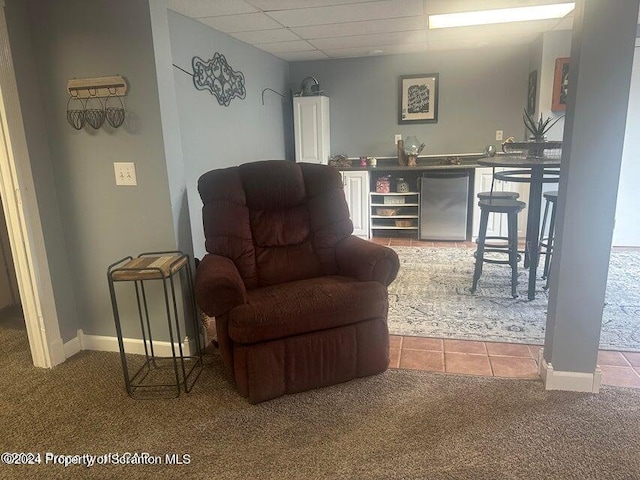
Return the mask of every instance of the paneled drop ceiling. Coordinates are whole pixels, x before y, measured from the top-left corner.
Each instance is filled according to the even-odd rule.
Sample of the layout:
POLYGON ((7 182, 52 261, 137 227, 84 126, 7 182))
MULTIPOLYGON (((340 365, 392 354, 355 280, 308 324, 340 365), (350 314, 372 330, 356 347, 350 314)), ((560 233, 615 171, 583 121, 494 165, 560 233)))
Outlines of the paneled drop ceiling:
POLYGON ((525 44, 529 44, 545 31, 572 29, 572 13, 562 19, 532 21, 484 26, 427 30, 428 15, 435 14, 558 3, 569 0, 168 0, 169 8, 288 61, 295 61, 446 50, 525 44))

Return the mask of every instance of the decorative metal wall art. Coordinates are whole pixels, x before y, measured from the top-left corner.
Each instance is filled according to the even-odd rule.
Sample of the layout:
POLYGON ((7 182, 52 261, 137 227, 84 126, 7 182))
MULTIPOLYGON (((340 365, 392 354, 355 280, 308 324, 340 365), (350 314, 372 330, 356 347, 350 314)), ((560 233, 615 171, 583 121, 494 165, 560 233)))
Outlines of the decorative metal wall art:
POLYGON ((67 84, 67 90, 70 96, 68 101, 66 114, 68 123, 76 130, 80 130, 84 127, 85 123, 96 129, 100 128, 106 120, 113 128, 118 128, 124 123, 126 111, 121 97, 126 95, 127 87, 126 83, 122 77, 118 76, 78 79, 69 80, 67 84))
POLYGON ((219 104, 223 106, 228 106, 233 98, 237 98, 244 99, 246 95, 245 80, 243 73, 239 71, 234 71, 228 63, 224 55, 216 52, 211 60, 206 61, 196 56, 192 58, 193 78, 193 82, 196 89, 201 90, 209 90, 216 98, 219 104))

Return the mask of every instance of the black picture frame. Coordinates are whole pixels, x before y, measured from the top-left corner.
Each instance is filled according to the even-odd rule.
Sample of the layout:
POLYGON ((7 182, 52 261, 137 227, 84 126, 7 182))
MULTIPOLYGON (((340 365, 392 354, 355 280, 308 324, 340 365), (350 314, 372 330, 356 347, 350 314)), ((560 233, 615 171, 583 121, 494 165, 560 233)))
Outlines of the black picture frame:
POLYGON ((398 116, 398 124, 415 124, 438 123, 439 73, 431 73, 429 74, 423 74, 405 75, 399 76, 399 86, 398 103, 399 107, 398 116))
POLYGON ((536 110, 537 84, 537 70, 534 70, 529 73, 528 88, 527 107, 527 111, 529 115, 534 115, 536 110))

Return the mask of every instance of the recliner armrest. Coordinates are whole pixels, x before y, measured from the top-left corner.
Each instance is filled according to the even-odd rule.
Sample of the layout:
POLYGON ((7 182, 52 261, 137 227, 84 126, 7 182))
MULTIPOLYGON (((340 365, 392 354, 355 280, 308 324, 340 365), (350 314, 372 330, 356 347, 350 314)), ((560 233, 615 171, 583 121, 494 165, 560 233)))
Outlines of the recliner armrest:
POLYGON ((336 246, 336 257, 339 268, 340 275, 350 276, 361 281, 376 281, 386 286, 390 285, 396 277, 399 269, 399 260, 396 252, 390 248, 364 240, 354 236, 349 236, 339 242, 336 246))
POLYGON ((246 288, 237 268, 231 259, 218 255, 208 254, 200 262, 196 271, 195 294, 198 306, 210 317, 217 317, 237 306, 246 303, 246 288))

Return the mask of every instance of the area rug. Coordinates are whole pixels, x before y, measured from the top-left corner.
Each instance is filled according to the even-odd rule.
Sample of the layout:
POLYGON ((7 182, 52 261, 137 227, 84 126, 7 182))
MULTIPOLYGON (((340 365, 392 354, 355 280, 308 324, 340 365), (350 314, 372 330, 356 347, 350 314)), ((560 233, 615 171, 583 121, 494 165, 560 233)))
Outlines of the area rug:
MULTIPOLYGON (((486 264, 475 295, 470 292, 474 265, 473 248, 392 247, 399 253, 401 267, 397 279, 389 288, 389 328, 390 334, 532 344, 544 344, 544 339, 548 299, 547 291, 543 289, 544 281, 539 281, 535 300, 529 301, 526 294, 528 270, 521 268, 519 272, 519 297, 515 299, 510 296, 510 270, 507 266, 486 264)), ((640 351, 640 252, 612 252, 600 344, 601 349, 629 351, 640 351)))

